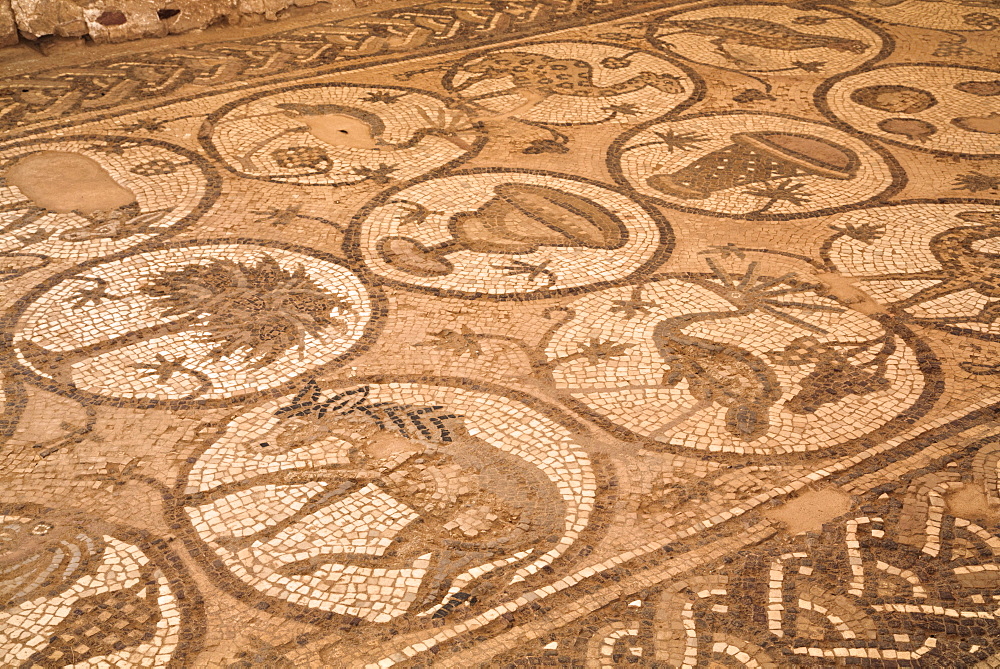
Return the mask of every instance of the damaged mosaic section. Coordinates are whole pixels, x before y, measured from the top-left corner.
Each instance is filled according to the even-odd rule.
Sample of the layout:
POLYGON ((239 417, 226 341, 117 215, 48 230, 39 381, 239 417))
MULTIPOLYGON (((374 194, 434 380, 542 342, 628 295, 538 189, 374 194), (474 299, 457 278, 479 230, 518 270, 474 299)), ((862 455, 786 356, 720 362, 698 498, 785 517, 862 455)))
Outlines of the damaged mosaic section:
MULTIPOLYGON (((475 1, 380 5, 229 41, 206 35, 146 54, 124 53, 0 77, 0 663, 5 666, 254 667, 996 666, 1000 660, 1000 430, 1000 246, 998 7, 980 0, 619 2, 605 0, 475 1)), ((106 25, 108 40, 131 29, 124 9, 106 25)))

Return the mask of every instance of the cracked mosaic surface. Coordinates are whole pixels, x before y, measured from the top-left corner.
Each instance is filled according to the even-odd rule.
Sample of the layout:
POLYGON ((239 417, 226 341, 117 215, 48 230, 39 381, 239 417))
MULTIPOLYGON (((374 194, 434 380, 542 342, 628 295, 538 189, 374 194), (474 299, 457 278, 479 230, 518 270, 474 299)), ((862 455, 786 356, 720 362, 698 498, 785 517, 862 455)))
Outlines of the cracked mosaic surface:
POLYGON ((993 0, 798 0, 793 2, 552 0, 383 4, 263 36, 225 42, 209 33, 145 53, 48 62, 0 74, 0 665, 28 667, 591 667, 1000 666, 1000 10, 993 0))

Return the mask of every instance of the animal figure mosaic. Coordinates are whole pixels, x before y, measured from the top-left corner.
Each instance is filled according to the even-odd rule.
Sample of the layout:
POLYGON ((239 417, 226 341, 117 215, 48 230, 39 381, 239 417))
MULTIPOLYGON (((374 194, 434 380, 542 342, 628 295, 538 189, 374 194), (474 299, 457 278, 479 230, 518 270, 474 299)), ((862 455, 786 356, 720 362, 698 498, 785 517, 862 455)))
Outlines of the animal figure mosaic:
POLYGON ((667 366, 662 382, 668 386, 675 386, 682 380, 687 381, 689 392, 700 401, 716 404, 726 408, 726 428, 735 436, 747 442, 766 434, 769 424, 767 411, 780 397, 780 388, 773 372, 765 361, 738 347, 684 334, 680 330, 694 322, 708 318, 718 318, 720 314, 701 314, 664 320, 655 327, 653 337, 658 350, 667 366))
MULTIPOLYGON (((510 78, 516 91, 544 98, 553 95, 563 95, 587 98, 609 97, 627 94, 650 86, 666 93, 675 94, 684 92, 684 88, 678 77, 666 74, 645 71, 619 83, 603 85, 595 84, 594 67, 589 61, 570 58, 558 58, 546 55, 523 52, 503 52, 489 55, 465 66, 464 71, 474 74, 455 88, 456 92, 464 91, 481 82, 492 79, 510 78)), ((630 61, 626 58, 608 57, 602 61, 602 67, 616 69, 630 66, 630 61)), ((509 93, 505 91, 480 94, 468 99, 472 101, 509 93)))
POLYGON ((0 51, 0 632, 0 667, 491 667, 938 666, 1000 666, 1000 152, 997 0, 681 0, 393 0, 381 8, 337 9, 224 41, 211 31, 143 53, 86 49, 45 60, 0 51))
MULTIPOLYGON (((904 274, 887 274, 871 276, 875 280, 887 280, 904 278, 910 280, 923 278, 938 280, 935 284, 921 289, 892 305, 897 309, 904 309, 970 289, 991 299, 1000 298, 1000 254, 976 248, 979 244, 1000 237, 1000 213, 993 211, 969 211, 956 214, 959 220, 974 224, 950 229, 934 236, 929 243, 930 251, 942 265, 942 269, 904 274)), ((1000 302, 990 302, 973 318, 957 318, 953 320, 993 323, 1000 315, 1000 302)))
POLYGON ((783 408, 795 414, 813 414, 824 405, 837 402, 850 395, 867 395, 888 389, 892 383, 886 378, 887 362, 896 350, 895 338, 887 335, 875 341, 844 345, 850 352, 844 352, 838 346, 822 342, 813 337, 801 337, 790 343, 785 349, 772 353, 770 357, 774 364, 786 366, 814 365, 813 370, 799 384, 801 388, 795 395, 783 404, 783 408), (877 346, 879 350, 866 362, 858 362, 853 359, 877 346))
POLYGON ((767 20, 733 16, 719 16, 694 20, 670 20, 657 23, 658 27, 675 31, 660 35, 664 37, 670 34, 691 33, 712 38, 711 42, 725 59, 736 64, 748 64, 745 60, 735 57, 726 47, 731 44, 785 51, 796 51, 821 48, 860 54, 872 47, 864 41, 801 31, 767 20))

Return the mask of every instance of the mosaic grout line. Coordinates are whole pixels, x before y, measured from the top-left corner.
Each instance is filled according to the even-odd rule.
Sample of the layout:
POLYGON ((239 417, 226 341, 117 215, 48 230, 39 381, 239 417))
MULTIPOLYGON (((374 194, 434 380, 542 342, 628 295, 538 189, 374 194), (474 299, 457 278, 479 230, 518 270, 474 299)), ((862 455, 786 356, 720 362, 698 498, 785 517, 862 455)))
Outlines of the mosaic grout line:
POLYGON ((993 666, 1000 662, 1000 362, 1000 125, 1000 10, 984 0, 614 2, 610 0, 478 1, 413 4, 245 40, 218 41, 43 70, 0 80, 0 661, 5 666, 412 667, 993 666))

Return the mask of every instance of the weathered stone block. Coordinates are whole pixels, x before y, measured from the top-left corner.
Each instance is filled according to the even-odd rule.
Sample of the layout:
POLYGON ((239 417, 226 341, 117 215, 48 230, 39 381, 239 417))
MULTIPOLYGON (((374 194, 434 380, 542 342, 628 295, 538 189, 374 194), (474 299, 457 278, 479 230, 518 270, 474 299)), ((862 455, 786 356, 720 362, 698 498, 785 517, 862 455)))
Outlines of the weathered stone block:
POLYGON ((88 27, 83 15, 83 6, 69 0, 11 0, 11 5, 20 33, 29 39, 38 39, 43 36, 52 35, 62 37, 76 37, 88 34, 88 27))
MULTIPOLYGON (((251 23, 277 19, 280 12, 290 8, 314 5, 324 0, 0 0, 0 46, 7 34, 15 42, 17 35, 14 24, 27 39, 37 40, 45 36, 67 37, 88 36, 100 44, 180 33, 203 28, 223 20, 231 24, 251 23), (5 32, 5 17, 10 26, 5 32)), ((332 4, 346 8, 354 5, 348 0, 339 0, 332 4)))
POLYGON ((98 43, 118 42, 147 37, 156 37, 168 34, 168 29, 157 13, 161 0, 98 0, 89 3, 83 12, 91 38, 98 43))
POLYGON ((230 23, 238 23, 237 0, 160 0, 160 7, 157 13, 170 34, 178 34, 193 30, 202 29, 222 19, 230 23))
POLYGON ((0 0, 0 47, 16 44, 18 41, 18 36, 17 27, 13 12, 9 0, 0 0))
POLYGON ((278 12, 293 6, 298 6, 302 7, 316 4, 319 0, 237 0, 237 11, 241 16, 248 15, 262 15, 269 20, 276 20, 278 12))

